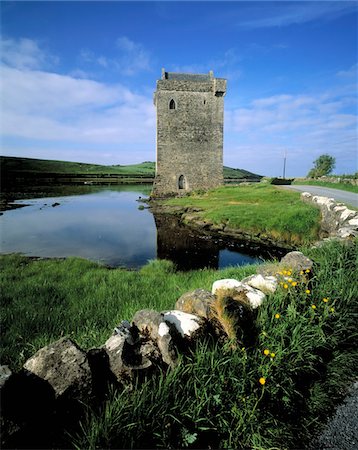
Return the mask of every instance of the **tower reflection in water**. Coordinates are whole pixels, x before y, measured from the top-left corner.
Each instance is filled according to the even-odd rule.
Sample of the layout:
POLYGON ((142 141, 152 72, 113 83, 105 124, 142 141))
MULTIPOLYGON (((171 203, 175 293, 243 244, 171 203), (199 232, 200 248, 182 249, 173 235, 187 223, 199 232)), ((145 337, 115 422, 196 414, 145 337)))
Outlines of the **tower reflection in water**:
POLYGON ((175 216, 163 214, 154 214, 157 231, 157 258, 172 260, 176 265, 178 270, 184 271, 198 269, 209 268, 216 269, 228 266, 236 266, 261 263, 266 259, 277 255, 277 250, 265 249, 259 246, 243 242, 235 242, 225 241, 223 238, 195 230, 181 224, 175 216))

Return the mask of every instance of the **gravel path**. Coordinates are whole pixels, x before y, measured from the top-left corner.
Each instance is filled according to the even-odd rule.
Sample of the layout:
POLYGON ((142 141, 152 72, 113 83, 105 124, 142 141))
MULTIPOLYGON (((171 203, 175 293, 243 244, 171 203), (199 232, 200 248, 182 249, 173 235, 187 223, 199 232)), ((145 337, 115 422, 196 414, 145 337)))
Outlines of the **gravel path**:
POLYGON ((313 195, 326 196, 324 197, 334 198, 336 201, 346 203, 353 206, 358 208, 358 194, 351 192, 336 189, 317 186, 301 185, 286 185, 281 187, 283 187, 288 189, 311 193, 313 195))
POLYGON ((358 382, 355 382, 351 388, 349 393, 346 397, 343 402, 336 410, 332 418, 328 422, 325 428, 318 438, 311 444, 310 448, 311 450, 315 449, 348 450, 358 450, 358 382))

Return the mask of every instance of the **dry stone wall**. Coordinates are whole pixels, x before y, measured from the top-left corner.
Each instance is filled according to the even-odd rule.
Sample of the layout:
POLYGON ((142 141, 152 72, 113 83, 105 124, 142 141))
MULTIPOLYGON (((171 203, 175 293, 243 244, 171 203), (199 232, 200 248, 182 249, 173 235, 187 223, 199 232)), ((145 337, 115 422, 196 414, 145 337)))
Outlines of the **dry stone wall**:
POLYGON ((310 203, 321 209, 321 233, 323 238, 335 238, 346 239, 353 238, 358 235, 358 211, 352 210, 342 203, 338 203, 334 199, 321 196, 314 196, 307 192, 301 193, 301 199, 305 202, 310 203))

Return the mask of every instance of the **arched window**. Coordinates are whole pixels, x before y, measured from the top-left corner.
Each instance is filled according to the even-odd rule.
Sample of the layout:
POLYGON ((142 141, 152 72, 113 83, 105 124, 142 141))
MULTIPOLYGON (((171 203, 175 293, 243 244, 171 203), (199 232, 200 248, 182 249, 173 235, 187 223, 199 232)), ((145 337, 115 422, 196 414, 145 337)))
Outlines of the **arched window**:
POLYGON ((169 109, 171 110, 175 110, 176 108, 176 104, 174 100, 175 99, 171 99, 169 105, 169 109))
POLYGON ((180 175, 178 181, 178 185, 179 189, 185 189, 186 187, 186 181, 184 175, 180 175))

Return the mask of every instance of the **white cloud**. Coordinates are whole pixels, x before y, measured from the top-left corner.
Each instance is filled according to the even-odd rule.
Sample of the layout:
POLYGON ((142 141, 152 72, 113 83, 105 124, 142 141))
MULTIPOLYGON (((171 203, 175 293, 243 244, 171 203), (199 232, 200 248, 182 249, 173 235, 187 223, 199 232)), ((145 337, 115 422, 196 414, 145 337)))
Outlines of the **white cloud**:
POLYGON ((115 53, 113 57, 106 57, 102 55, 97 55, 92 51, 87 49, 83 49, 80 54, 80 60, 85 63, 94 64, 103 68, 115 71, 121 74, 121 75, 132 76, 140 72, 151 70, 151 56, 150 54, 141 43, 134 42, 126 36, 122 36, 117 39, 115 43, 115 53))
POLYGON ((120 85, 109 85, 86 79, 77 79, 69 76, 41 71, 21 70, 9 67, 2 66, 2 135, 7 136, 40 140, 65 141, 87 143, 97 142, 104 146, 111 143, 124 144, 147 143, 149 148, 154 147, 155 113, 151 98, 139 95, 120 85))
POLYGON ((260 9, 260 18, 256 18, 247 20, 240 20, 240 26, 247 28, 257 28, 280 27, 296 24, 300 24, 318 20, 333 20, 339 17, 353 12, 357 12, 357 6, 356 2, 350 1, 345 1, 341 2, 335 1, 315 1, 311 2, 307 1, 298 2, 280 1, 282 2, 271 3, 269 7, 263 4, 253 6, 260 9))
POLYGON ((40 49, 38 42, 30 39, 21 38, 17 40, 11 39, 2 39, 1 42, 0 52, 2 61, 9 66, 21 69, 37 69, 58 64, 58 57, 51 54, 40 49))
MULTIPOLYGON (((289 150, 291 161, 291 176, 303 175, 307 173, 314 158, 323 153, 329 153, 337 158, 337 170, 340 171, 340 162, 354 161, 353 151, 357 151, 357 116, 354 109, 356 105, 356 93, 353 88, 350 94, 338 95, 338 91, 325 92, 312 95, 303 94, 291 95, 285 94, 252 100, 246 107, 231 109, 225 112, 226 136, 225 155, 226 163, 237 167, 241 167, 261 173, 271 175, 280 175, 280 172, 274 172, 276 166, 272 163, 276 160, 280 161, 285 150, 289 150)), ((345 168, 341 172, 353 172, 357 167, 345 168)))
POLYGON ((342 70, 337 73, 337 77, 343 78, 353 78, 357 79, 358 69, 358 63, 356 63, 347 70, 342 70))
POLYGON ((132 75, 139 71, 147 71, 151 69, 150 60, 150 53, 146 50, 142 44, 134 42, 127 37, 123 36, 118 38, 116 44, 118 48, 122 51, 122 55, 116 62, 119 68, 121 68, 122 73, 124 73, 128 75, 132 75))

